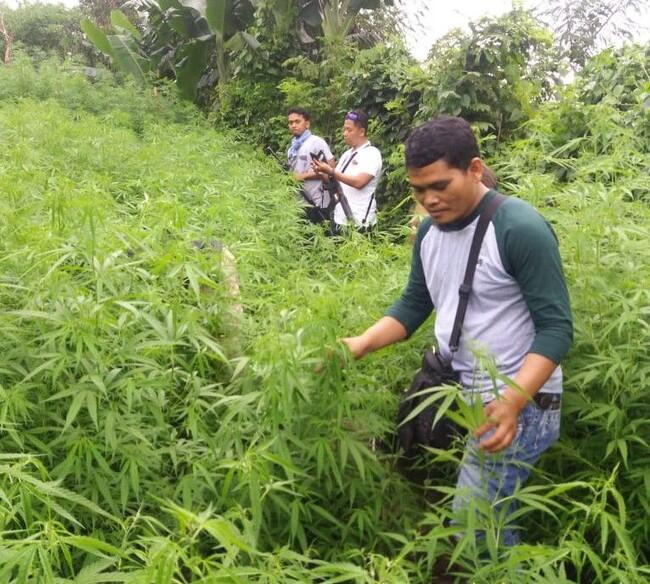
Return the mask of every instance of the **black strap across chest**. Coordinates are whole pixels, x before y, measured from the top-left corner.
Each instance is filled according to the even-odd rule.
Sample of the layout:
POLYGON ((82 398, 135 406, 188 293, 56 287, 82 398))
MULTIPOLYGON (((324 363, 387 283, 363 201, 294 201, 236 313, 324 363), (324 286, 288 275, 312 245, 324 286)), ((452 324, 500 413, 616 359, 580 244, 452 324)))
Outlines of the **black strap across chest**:
POLYGON ((344 174, 348 167, 356 156, 358 152, 359 151, 356 151, 352 153, 352 154, 346 162, 339 172, 342 174, 344 174))
POLYGON ((472 241, 466 267, 464 278, 459 290, 459 301, 456 313, 449 344, 449 348, 452 354, 458 350, 459 346, 462 325, 464 320, 467 307, 481 247, 487 228, 493 216, 497 209, 506 199, 504 195, 496 193, 494 197, 490 200, 480 214, 478 222, 472 241))

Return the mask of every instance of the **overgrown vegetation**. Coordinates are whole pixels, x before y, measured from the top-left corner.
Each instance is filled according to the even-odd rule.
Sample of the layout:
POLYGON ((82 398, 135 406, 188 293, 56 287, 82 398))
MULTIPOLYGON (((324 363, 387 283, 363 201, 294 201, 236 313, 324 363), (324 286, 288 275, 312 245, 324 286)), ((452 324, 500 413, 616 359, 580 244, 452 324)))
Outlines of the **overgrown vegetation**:
MULTIPOLYGON (((35 70, 25 60, 0 70, 0 328, 0 582, 275 582, 426 583, 444 570, 475 582, 646 582, 650 578, 648 376, 650 266, 647 256, 650 179, 649 49, 633 46, 599 54, 557 101, 540 106, 513 138, 495 149, 496 168, 506 191, 532 201, 554 224, 561 243, 576 319, 576 342, 567 364, 562 437, 518 496, 526 542, 507 553, 492 546, 501 521, 489 510, 475 516, 458 540, 448 523, 455 453, 430 455, 436 478, 426 494, 403 480, 390 457, 373 450, 373 442, 391 428, 398 394, 410 378, 431 335, 426 325, 412 341, 350 364, 335 339, 372 323, 400 291, 408 269, 409 246, 386 234, 335 242, 301 222, 297 196, 275 165, 235 134, 220 134, 164 86, 153 93, 104 78, 94 83, 51 62, 35 70), (236 257, 241 297, 232 297, 216 241, 224 243, 236 257), (478 527, 488 531, 485 545, 474 538, 478 527)), ((363 54, 380 67, 381 48, 363 54)))
MULTIPOLYGON (((391 0, 229 0, 222 2, 85 0, 74 10, 42 5, 23 5, 12 11, 0 5, 0 15, 5 15, 6 33, 14 39, 18 56, 25 51, 39 58, 54 53, 94 65, 102 58, 120 73, 152 86, 171 79, 181 95, 198 104, 218 129, 237 130, 251 143, 283 153, 290 138, 286 130, 286 108, 298 104, 312 109, 314 130, 327 139, 339 156, 344 148, 339 130, 344 112, 361 106, 368 110, 373 120, 370 135, 384 156, 384 176, 377 192, 383 226, 399 225, 406 213, 402 145, 407 129, 436 113, 458 114, 472 121, 481 136, 485 153, 491 158, 502 145, 517 136, 517 130, 533 116, 541 103, 558 98, 562 79, 570 69, 576 71, 607 42, 634 33, 647 10, 640 0, 551 0, 530 11, 517 6, 502 16, 476 19, 467 31, 453 30, 431 47, 426 63, 417 63, 405 47, 404 38, 419 36, 404 17, 406 5, 413 13, 415 1, 391 0), (82 38, 78 24, 81 15, 86 38, 82 38)), ((0 23, 0 52, 6 43, 0 23)))
POLYGON ((0 1, 0 63, 9 63, 14 55, 26 54, 33 60, 37 62, 48 57, 55 56, 62 60, 69 57, 79 57, 84 60, 92 59, 94 51, 91 44, 84 40, 79 24, 83 14, 79 9, 41 3, 29 4, 22 4, 12 10, 0 1))

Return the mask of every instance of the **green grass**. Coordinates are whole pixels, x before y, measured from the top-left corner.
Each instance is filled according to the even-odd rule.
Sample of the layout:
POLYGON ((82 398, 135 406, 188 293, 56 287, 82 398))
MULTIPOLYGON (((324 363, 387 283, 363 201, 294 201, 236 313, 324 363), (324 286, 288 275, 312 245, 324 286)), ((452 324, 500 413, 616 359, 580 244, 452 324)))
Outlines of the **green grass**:
MULTIPOLYGON (((350 364, 335 339, 363 329, 381 314, 400 291, 408 271, 410 248, 393 236, 353 237, 338 245, 301 221, 297 197, 276 164, 231 136, 220 134, 161 92, 152 97, 106 79, 95 85, 50 63, 37 72, 24 62, 12 68, 0 68, 0 471, 0 582, 283 583, 379 583, 430 582, 434 566, 453 558, 455 573, 476 582, 645 582, 648 578, 650 487, 648 433, 648 222, 648 155, 639 126, 622 130, 613 105, 586 106, 595 133, 570 154, 547 147, 564 104, 548 107, 503 157, 499 170, 508 190, 532 201, 553 221, 560 239, 576 317, 576 343, 565 368, 567 382, 562 439, 544 459, 519 497, 526 542, 506 554, 491 545, 502 524, 490 510, 474 515, 475 526, 487 530, 487 548, 475 539, 471 523, 458 541, 446 524, 453 487, 453 452, 431 458, 443 471, 428 498, 401 478, 390 459, 371 450, 371 441, 391 428, 399 391, 406 386, 431 335, 426 325, 412 341, 350 364), (236 257, 241 299, 230 297, 219 251, 195 249, 194 241, 223 241, 236 257), (570 166, 570 177, 556 171, 570 166)), ((625 119, 644 125, 642 110, 625 119)))

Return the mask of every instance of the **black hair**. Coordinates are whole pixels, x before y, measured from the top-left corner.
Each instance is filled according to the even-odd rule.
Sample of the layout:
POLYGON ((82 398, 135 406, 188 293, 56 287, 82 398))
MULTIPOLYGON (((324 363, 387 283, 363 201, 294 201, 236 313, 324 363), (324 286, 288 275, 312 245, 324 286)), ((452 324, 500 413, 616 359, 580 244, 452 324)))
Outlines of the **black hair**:
POLYGON ((350 119, 356 126, 364 129, 367 134, 367 130, 368 132, 369 117, 367 113, 364 109, 355 109, 347 113, 345 119, 350 119))
POLYGON ((481 181, 487 188, 492 189, 496 189, 498 185, 498 180, 496 175, 493 170, 484 164, 482 176, 481 181))
POLYGON ((309 112, 309 111, 304 108, 300 107, 290 107, 287 112, 287 116, 291 114, 296 114, 302 116, 306 121, 310 121, 311 116, 309 112))
POLYGON ((480 157, 480 153, 477 141, 468 122, 462 118, 449 116, 438 116, 414 129, 409 136, 405 144, 405 158, 407 168, 421 168, 442 159, 451 167, 464 171, 468 169, 473 158, 480 157))

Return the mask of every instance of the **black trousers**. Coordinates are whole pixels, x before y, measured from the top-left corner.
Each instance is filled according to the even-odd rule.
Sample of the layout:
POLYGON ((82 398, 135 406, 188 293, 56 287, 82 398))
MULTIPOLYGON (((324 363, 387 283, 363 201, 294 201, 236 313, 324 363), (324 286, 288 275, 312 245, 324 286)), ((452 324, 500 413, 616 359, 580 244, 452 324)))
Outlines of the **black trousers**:
MULTIPOLYGON (((341 235, 345 229, 349 229, 348 225, 341 225, 337 223, 332 219, 328 235, 333 236, 341 235)), ((363 226, 357 226, 356 231, 361 234, 368 234, 374 230, 374 225, 365 225, 363 226)))
POLYGON ((308 221, 314 224, 319 224, 330 220, 330 214, 328 208, 322 208, 311 206, 307 206, 309 207, 305 207, 305 215, 308 221))

